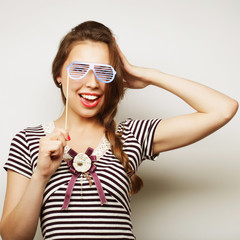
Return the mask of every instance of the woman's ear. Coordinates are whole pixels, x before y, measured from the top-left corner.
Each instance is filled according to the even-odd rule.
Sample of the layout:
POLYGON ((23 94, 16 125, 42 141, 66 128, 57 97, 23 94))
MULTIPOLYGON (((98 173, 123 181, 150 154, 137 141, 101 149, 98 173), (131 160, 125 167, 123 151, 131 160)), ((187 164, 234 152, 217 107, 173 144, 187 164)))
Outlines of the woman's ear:
POLYGON ((56 78, 57 82, 60 83, 61 81, 61 77, 59 76, 57 77, 56 78))
POLYGON ((62 80, 60 76, 59 75, 56 79, 58 83, 58 86, 61 87, 62 85, 62 80))

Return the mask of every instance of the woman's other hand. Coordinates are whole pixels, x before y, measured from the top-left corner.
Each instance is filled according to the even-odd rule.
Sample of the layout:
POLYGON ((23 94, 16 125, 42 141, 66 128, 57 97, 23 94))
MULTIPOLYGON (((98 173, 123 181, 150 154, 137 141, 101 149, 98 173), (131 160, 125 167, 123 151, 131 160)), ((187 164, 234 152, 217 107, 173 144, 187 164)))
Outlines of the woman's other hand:
POLYGON ((150 75, 148 78, 149 72, 150 74, 151 69, 135 66, 129 63, 127 59, 119 47, 117 43, 116 42, 117 49, 120 56, 121 61, 123 65, 123 74, 125 87, 135 89, 139 89, 144 88, 150 84, 151 84, 150 79, 150 75))

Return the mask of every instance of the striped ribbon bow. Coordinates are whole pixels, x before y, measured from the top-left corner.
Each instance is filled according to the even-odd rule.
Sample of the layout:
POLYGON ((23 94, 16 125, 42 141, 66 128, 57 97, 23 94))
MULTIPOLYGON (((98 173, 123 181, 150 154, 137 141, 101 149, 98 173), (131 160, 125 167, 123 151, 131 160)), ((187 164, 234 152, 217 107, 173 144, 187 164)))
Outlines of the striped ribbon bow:
POLYGON ((62 206, 62 210, 67 210, 70 202, 70 198, 72 193, 73 188, 78 177, 82 174, 88 178, 90 186, 92 185, 91 179, 89 175, 88 176, 89 173, 92 177, 94 181, 100 198, 101 204, 102 205, 107 202, 105 196, 101 183, 95 171, 96 167, 93 163, 97 160, 95 155, 92 155, 94 149, 93 149, 89 147, 86 151, 84 155, 84 153, 78 153, 71 149, 66 153, 71 156, 71 160, 67 161, 67 164, 70 170, 73 174, 67 188, 64 202, 62 206))

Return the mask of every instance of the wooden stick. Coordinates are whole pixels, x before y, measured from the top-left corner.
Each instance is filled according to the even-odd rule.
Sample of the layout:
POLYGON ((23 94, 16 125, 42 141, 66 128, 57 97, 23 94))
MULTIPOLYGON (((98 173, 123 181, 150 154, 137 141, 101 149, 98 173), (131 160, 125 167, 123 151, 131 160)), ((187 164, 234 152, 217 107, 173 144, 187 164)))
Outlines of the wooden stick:
POLYGON ((65 130, 67 130, 67 126, 68 116, 68 99, 69 85, 69 76, 67 76, 67 82, 66 97, 66 105, 65 120, 65 130))

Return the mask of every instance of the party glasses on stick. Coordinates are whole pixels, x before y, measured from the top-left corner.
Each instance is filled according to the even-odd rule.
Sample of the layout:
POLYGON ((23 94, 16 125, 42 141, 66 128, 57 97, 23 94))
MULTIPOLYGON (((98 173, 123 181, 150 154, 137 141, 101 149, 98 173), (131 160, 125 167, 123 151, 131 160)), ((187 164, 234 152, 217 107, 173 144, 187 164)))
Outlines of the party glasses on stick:
POLYGON ((86 76, 90 70, 92 70, 98 80, 104 83, 109 83, 113 81, 116 74, 116 72, 112 66, 107 64, 101 64, 82 62, 73 62, 67 67, 67 71, 68 75, 71 79, 78 80, 79 80, 86 76))

